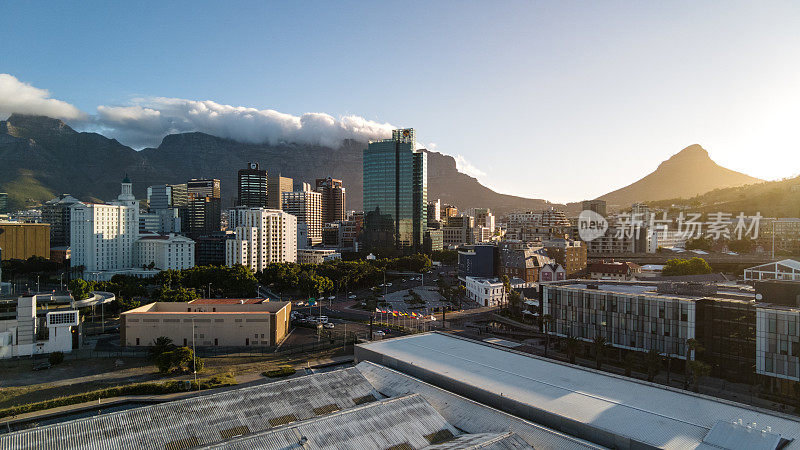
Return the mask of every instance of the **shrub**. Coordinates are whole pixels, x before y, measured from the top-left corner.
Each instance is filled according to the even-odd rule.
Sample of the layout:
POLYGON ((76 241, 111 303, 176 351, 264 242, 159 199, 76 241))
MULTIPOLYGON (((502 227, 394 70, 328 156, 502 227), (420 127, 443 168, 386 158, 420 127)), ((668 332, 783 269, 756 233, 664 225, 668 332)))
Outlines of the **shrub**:
POLYGON ((49 358, 49 363, 54 366, 59 364, 63 362, 64 360, 64 355, 62 352, 58 351, 56 352, 50 353, 49 358))
POLYGON ((292 375, 296 373, 296 370, 292 366, 284 365, 272 370, 263 372, 262 375, 267 377, 274 378, 284 377, 292 375))

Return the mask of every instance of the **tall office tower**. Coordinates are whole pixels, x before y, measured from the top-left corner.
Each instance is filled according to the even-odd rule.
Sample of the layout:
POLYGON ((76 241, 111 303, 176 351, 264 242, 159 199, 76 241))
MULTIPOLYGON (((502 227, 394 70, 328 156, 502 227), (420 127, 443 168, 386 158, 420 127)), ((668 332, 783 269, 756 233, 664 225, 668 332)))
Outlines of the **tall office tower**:
POLYGON ((221 229, 220 215, 221 211, 220 180, 216 179, 192 179, 187 182, 188 209, 186 224, 186 232, 191 237, 197 237, 215 232, 221 229))
POLYGON ((606 201, 597 199, 599 200, 586 200, 582 202, 582 210, 587 210, 592 211, 605 217, 607 212, 606 205, 607 207, 606 201))
POLYGON ((42 222, 50 224, 50 247, 70 246, 70 238, 71 206, 80 203, 80 201, 68 194, 63 194, 58 197, 48 201, 42 206, 42 222))
MULTIPOLYGON (((302 190, 282 193, 283 210, 297 217, 297 222, 306 226, 307 230, 307 245, 315 245, 321 243, 322 239, 322 193, 311 191, 309 183, 303 183, 302 190)), ((305 247, 304 243, 300 242, 299 247, 305 247)))
POLYGON ((362 240, 367 248, 385 248, 389 247, 411 251, 422 251, 427 224, 426 212, 427 204, 427 156, 425 152, 414 148, 415 138, 413 129, 399 129, 393 131, 391 139, 370 142, 363 154, 363 203, 365 216, 362 240))
POLYGON ((92 204, 76 203, 71 206, 70 230, 71 262, 72 267, 84 266, 85 275, 90 272, 121 269, 133 267, 134 257, 133 253, 135 241, 139 238, 139 203, 132 194, 132 184, 126 175, 121 186, 121 193, 116 200, 108 204, 92 204))
POLYGON ((441 200, 437 199, 434 203, 433 201, 427 203, 427 220, 429 223, 436 222, 440 222, 442 217, 441 214, 441 200))
POLYGON ((238 170, 238 191, 237 206, 258 207, 267 207, 267 191, 268 179, 266 170, 259 169, 259 164, 254 162, 250 162, 247 168, 238 170))
POLYGON ((279 173, 277 176, 268 177, 268 186, 267 207, 271 209, 282 209, 282 192, 293 192, 293 178, 282 177, 279 173))
POLYGON ((346 193, 341 180, 330 178, 316 180, 316 191, 322 193, 322 220, 323 224, 332 223, 345 220, 345 207, 346 193))
POLYGON ((296 262, 297 258, 297 218, 291 214, 278 210, 250 207, 237 207, 229 211, 229 226, 234 232, 234 237, 225 240, 225 263, 229 266, 240 264, 248 267, 255 272, 262 271, 269 263, 296 262))
POLYGON ((163 184, 161 185, 155 185, 147 187, 147 194, 148 206, 150 211, 164 209, 172 207, 172 185, 163 184))
POLYGON ((188 205, 188 186, 186 182, 181 184, 175 184, 169 185, 171 189, 171 207, 178 208, 186 208, 188 205))
POLYGON ((441 216, 441 220, 446 221, 450 217, 454 217, 458 215, 458 209, 456 206, 448 204, 441 204, 440 214, 441 216))
POLYGON ((481 226, 490 229, 493 233, 495 226, 495 216, 491 212, 489 208, 473 208, 471 215, 475 218, 475 226, 481 226))

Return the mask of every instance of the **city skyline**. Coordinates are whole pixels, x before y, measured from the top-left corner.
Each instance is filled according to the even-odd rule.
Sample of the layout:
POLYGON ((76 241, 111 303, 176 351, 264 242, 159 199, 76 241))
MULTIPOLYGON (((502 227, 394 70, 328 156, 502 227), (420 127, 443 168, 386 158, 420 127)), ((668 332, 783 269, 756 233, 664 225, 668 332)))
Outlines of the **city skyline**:
POLYGON ((459 6, 408 4, 404 16, 387 25, 391 10, 378 4, 363 8, 317 6, 316 19, 299 24, 292 17, 306 17, 297 5, 259 5, 246 17, 237 10, 215 10, 213 5, 189 11, 176 5, 142 7, 126 12, 126 20, 113 20, 123 13, 113 5, 46 6, 10 5, 2 22, 9 54, 0 87, 0 119, 17 110, 61 116, 80 129, 100 131, 134 147, 163 133, 197 130, 221 134, 221 129, 241 140, 283 138, 334 143, 347 136, 386 138, 392 128, 417 128, 421 146, 456 157, 460 169, 499 192, 563 202, 593 198, 633 182, 688 145, 699 142, 720 165, 768 180, 796 175, 799 159, 793 123, 800 94, 793 85, 800 68, 791 55, 800 43, 794 22, 798 7, 788 4, 750 5, 732 2, 722 15, 712 4, 637 5, 623 2, 590 6, 529 4, 503 10, 477 4, 459 6), (561 163, 566 154, 578 176, 569 185, 559 184, 556 173, 540 173, 533 184, 526 168, 561 163), (401 77, 386 71, 389 54, 403 51, 417 70, 401 77), (220 32, 214 23, 242 23, 235 33, 220 32), (47 35, 35 35, 32 20, 49 24, 47 35), (215 125, 207 118, 228 114, 236 120, 215 125), (160 25, 137 37, 130 39, 143 23, 160 25), (387 85, 408 94, 387 101, 387 85), (192 39, 203 26, 211 34, 202 40, 192 39), (248 116, 266 116, 271 128, 248 116), (405 38, 386 40, 402 28, 405 38), (164 17, 183 17, 167 24, 164 17))

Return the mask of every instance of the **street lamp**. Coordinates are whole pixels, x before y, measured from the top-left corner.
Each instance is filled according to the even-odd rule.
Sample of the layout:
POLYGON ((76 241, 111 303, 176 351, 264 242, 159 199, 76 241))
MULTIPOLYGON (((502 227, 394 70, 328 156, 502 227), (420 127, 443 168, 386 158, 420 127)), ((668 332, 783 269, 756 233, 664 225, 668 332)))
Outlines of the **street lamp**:
MULTIPOLYGON (((197 359, 196 352, 195 339, 196 331, 195 333, 194 315, 192 318, 192 335, 193 333, 192 342, 192 348, 193 356, 192 365, 194 376, 194 381, 197 386, 199 392, 200 391, 200 387, 197 381, 196 370, 196 357, 197 359)), ((209 285, 210 287, 210 282, 209 285)))
POLYGON ((208 283, 208 297, 210 300, 211 296, 210 292, 211 288, 211 284, 213 283, 208 283))

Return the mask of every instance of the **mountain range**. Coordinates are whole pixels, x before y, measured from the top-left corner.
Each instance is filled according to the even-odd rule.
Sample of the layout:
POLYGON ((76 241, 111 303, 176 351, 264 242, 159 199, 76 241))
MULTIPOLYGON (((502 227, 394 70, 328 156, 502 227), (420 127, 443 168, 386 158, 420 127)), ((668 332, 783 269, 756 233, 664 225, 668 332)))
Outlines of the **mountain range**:
MULTIPOLYGON (((198 132, 166 135, 158 147, 138 151, 97 133, 76 131, 60 120, 41 116, 14 114, 0 123, 0 192, 8 192, 11 209, 37 205, 61 193, 69 193, 83 201, 109 201, 118 195, 120 181, 126 174, 133 180, 136 198, 145 198, 147 186, 166 183, 171 184, 183 183, 192 178, 212 177, 221 179, 223 205, 230 206, 235 201, 238 170, 246 167, 248 162, 257 162, 268 171, 268 176, 280 175, 312 183, 317 178, 332 177, 342 179, 347 190, 347 209, 360 210, 362 199, 362 154, 367 143, 349 140, 337 148, 286 143, 276 145, 243 143, 198 132)), ((697 195, 714 189, 755 183, 763 181, 718 166, 698 144, 688 147, 661 164, 655 171, 633 184, 600 197, 613 205, 627 205, 636 201, 651 201, 697 195)), ((538 210, 551 207, 573 209, 579 204, 563 205, 546 201, 497 193, 484 186, 476 179, 458 171, 453 157, 436 152, 428 152, 428 198, 456 205, 461 210, 477 207, 491 207, 497 215, 517 210, 538 210)))

